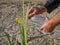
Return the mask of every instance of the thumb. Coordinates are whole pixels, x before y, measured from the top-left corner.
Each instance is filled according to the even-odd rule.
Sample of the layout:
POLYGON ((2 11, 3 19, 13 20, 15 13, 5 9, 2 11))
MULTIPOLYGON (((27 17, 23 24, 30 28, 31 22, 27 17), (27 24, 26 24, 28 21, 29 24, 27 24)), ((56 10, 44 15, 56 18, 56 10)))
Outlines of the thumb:
POLYGON ((45 22, 48 22, 50 20, 47 16, 45 19, 45 22))
POLYGON ((33 12, 29 15, 28 14, 28 19, 29 19, 35 15, 36 11, 36 10, 33 12))
POLYGON ((41 30, 43 30, 45 28, 46 24, 44 24, 50 20, 47 16, 45 19, 45 22, 40 29, 41 30))

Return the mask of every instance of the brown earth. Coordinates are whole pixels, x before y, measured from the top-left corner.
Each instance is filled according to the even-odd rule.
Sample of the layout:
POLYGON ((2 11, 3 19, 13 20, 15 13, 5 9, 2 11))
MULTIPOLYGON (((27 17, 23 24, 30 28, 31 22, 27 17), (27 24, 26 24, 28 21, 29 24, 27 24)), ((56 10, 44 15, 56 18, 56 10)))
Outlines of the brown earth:
MULTIPOLYGON (((20 10, 21 4, 21 0, 0 0, 0 45, 9 45, 8 41, 4 32, 6 31, 7 32, 10 34, 11 38, 13 38, 15 44, 16 40, 17 37, 18 42, 17 40, 17 45, 21 44, 20 43, 20 38, 19 34, 20 34, 18 29, 17 22, 16 23, 15 19, 20 16, 20 10)), ((29 28, 28 33, 28 37, 29 41, 28 39, 29 43, 28 41, 29 45, 60 45, 60 36, 54 35, 55 34, 51 35, 44 35, 46 36, 42 35, 42 33, 40 31, 36 30, 34 26, 32 26, 34 25, 29 22, 29 28)), ((39 16, 45 18, 46 16, 46 15, 50 18, 51 18, 55 15, 58 10, 60 10, 59 6, 58 8, 51 13, 50 14, 46 13, 42 14, 42 16, 39 16)), ((35 4, 39 5, 43 5, 46 1, 47 0, 32 0, 34 1, 30 0, 31 1, 31 5, 35 4)), ((56 27, 54 31, 59 32, 60 34, 60 25, 56 27)), ((45 20, 41 20, 41 24, 42 22, 43 21, 45 20)), ((27 5, 26 3, 25 5, 27 5)))

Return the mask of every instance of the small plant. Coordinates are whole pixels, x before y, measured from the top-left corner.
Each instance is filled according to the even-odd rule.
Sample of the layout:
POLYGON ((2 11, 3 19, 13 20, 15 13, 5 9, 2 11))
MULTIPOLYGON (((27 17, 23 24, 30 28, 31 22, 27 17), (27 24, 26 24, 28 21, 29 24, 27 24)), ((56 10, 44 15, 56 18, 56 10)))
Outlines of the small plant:
POLYGON ((6 34, 9 44, 10 45, 14 45, 13 41, 14 40, 10 39, 10 35, 6 32, 4 33, 6 34))
POLYGON ((21 25, 19 22, 21 22, 17 20, 19 28, 21 26, 20 32, 21 34, 21 45, 28 45, 27 38, 27 23, 28 17, 27 19, 28 14, 29 4, 28 5, 26 15, 25 14, 24 10, 25 12, 24 7, 25 9, 24 4, 24 0, 22 0, 22 5, 23 3, 22 10, 23 14, 22 12, 23 17, 21 25))
MULTIPOLYGON (((28 14, 29 4, 28 5, 26 13, 26 16, 25 13, 24 7, 25 9, 24 4, 25 0, 22 0, 22 8, 21 6, 22 9, 20 14, 23 15, 22 18, 16 18, 16 20, 18 24, 19 29, 21 34, 20 33, 21 37, 21 45, 28 45, 27 38, 27 23, 28 17, 27 19, 28 14)), ((6 35, 10 45, 14 45, 13 41, 11 41, 9 34, 5 32, 6 35)))

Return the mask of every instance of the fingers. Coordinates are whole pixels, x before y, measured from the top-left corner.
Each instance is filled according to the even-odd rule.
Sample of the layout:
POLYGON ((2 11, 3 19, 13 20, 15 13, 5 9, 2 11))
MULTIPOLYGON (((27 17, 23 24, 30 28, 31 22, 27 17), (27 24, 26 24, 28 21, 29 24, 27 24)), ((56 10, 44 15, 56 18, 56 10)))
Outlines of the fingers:
POLYGON ((47 17, 46 16, 45 22, 41 28, 39 29, 41 30, 45 30, 47 24, 50 19, 47 17))
POLYGON ((41 27, 40 30, 42 30, 46 32, 50 32, 45 28, 47 27, 41 27))
POLYGON ((44 28, 46 27, 40 27, 42 28, 38 28, 36 29, 41 30, 47 32, 49 32, 44 28))
POLYGON ((45 22, 42 26, 41 28, 40 26, 40 30, 44 30, 44 28, 45 28, 47 24, 50 19, 47 17, 45 18, 45 22))
POLYGON ((29 19, 34 16, 35 12, 36 14, 36 9, 33 10, 32 7, 29 11, 28 18, 29 19))
POLYGON ((52 32, 53 28, 48 25, 44 25, 39 29, 44 31, 47 32, 52 32))
POLYGON ((28 12, 28 15, 34 11, 33 7, 31 7, 28 12))
POLYGON ((40 30, 44 30, 44 26, 45 28, 44 24, 41 28, 40 26, 40 30))
POLYGON ((47 17, 46 16, 45 22, 49 22, 47 21, 51 20, 47 17))

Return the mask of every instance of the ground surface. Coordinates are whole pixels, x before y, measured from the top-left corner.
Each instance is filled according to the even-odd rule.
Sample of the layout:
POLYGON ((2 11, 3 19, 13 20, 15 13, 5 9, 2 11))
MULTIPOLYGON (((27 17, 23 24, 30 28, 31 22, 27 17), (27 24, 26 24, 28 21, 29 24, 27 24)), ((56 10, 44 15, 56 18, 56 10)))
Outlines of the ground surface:
MULTIPOLYGON (((8 41, 5 34, 4 35, 4 31, 8 32, 13 39, 15 43, 16 42, 15 40, 16 36, 18 40, 18 44, 16 45, 20 44, 19 36, 19 32, 18 27, 16 21, 15 22, 16 17, 19 17, 20 13, 21 1, 19 0, 0 0, 0 45, 9 45, 8 42, 8 41), (17 35, 18 33, 18 37, 17 35)), ((34 26, 33 27, 33 23, 32 25, 30 21, 29 22, 29 28, 28 33, 28 37, 29 41, 28 39, 29 45, 60 45, 60 36, 54 35, 55 34, 51 35, 48 35, 42 36, 42 33, 40 31, 36 30, 34 26)), ((51 18, 52 17, 55 15, 58 10, 60 10, 59 8, 55 10, 50 14, 46 13, 42 14, 43 15, 39 17, 43 18, 41 17, 45 18, 46 16, 46 15, 51 18)), ((38 0, 40 1, 32 0, 34 1, 31 0, 31 5, 35 4, 42 5, 47 1, 45 0, 38 0)), ((60 34, 60 25, 57 27, 56 27, 54 31, 59 32, 60 34)), ((42 24, 43 20, 44 21, 42 18, 40 22, 42 24)))

